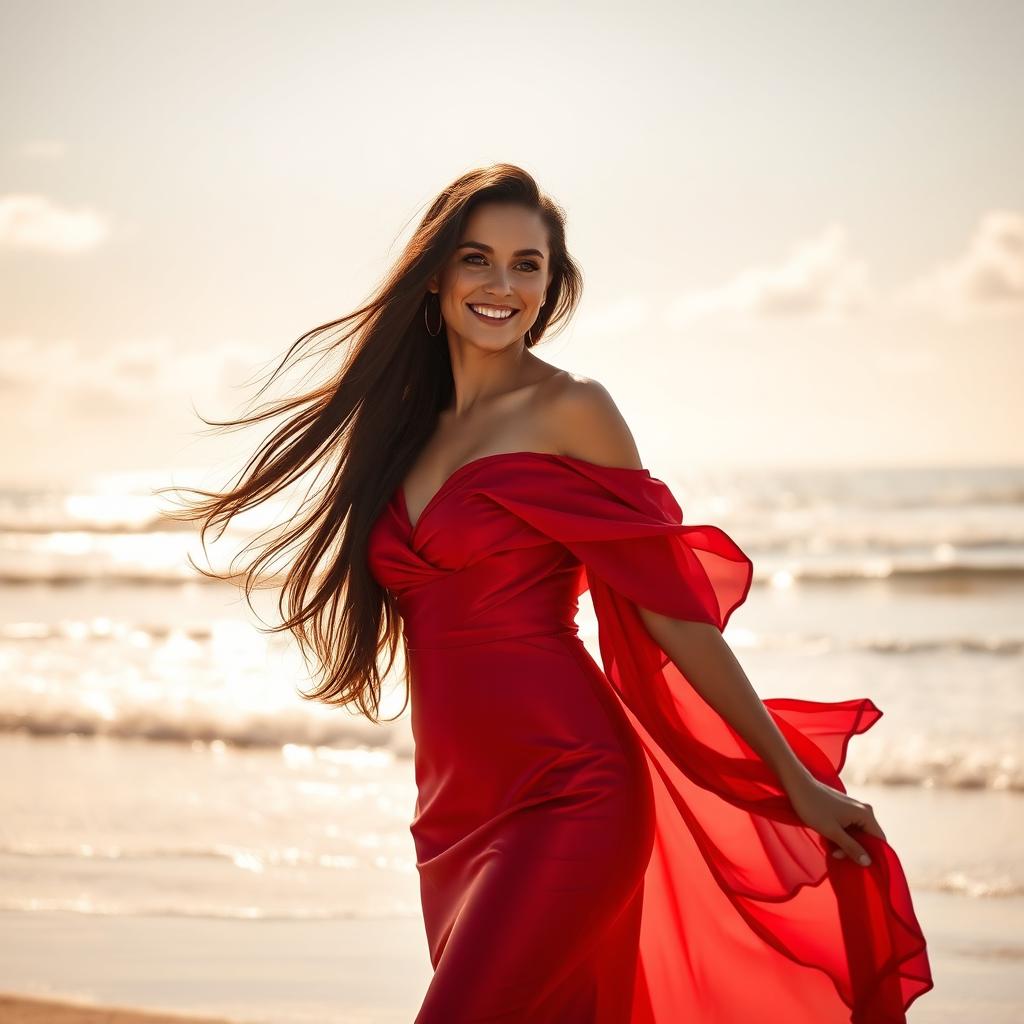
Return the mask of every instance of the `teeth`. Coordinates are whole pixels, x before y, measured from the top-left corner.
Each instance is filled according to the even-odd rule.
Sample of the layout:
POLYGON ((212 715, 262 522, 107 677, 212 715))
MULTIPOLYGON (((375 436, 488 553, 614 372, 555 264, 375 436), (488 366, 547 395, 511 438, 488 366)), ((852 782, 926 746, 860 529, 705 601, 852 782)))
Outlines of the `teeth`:
POLYGON ((502 310, 494 307, 471 305, 470 308, 482 315, 497 319, 505 319, 509 317, 513 314, 514 310, 502 310))

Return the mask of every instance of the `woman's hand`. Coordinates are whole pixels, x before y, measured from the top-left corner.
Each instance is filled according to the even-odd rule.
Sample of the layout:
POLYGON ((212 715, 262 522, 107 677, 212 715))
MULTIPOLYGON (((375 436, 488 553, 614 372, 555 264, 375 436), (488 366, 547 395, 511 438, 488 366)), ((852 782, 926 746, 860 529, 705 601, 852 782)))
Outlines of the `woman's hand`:
POLYGON ((849 856, 864 866, 870 865, 870 858, 865 849, 846 830, 850 828, 859 828, 884 840, 885 835, 875 818, 871 805, 858 801, 808 775, 787 792, 795 811, 804 823, 835 843, 832 855, 838 858, 849 856))

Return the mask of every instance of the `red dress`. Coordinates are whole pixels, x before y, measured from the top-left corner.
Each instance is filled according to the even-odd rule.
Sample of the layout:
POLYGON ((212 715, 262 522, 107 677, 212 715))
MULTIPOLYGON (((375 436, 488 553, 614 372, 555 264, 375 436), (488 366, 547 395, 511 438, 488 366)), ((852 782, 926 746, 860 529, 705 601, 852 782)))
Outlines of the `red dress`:
MULTIPOLYGON (((900 862, 888 843, 860 831, 856 836, 873 857, 868 868, 829 856, 827 841, 798 818, 772 770, 701 697, 651 637, 635 607, 723 628, 751 587, 752 562, 724 531, 710 525, 683 525, 681 510, 667 485, 644 469, 605 467, 574 457, 535 452, 486 454, 455 469, 411 526, 400 487, 374 525, 369 542, 370 571, 397 597, 408 650, 418 803, 411 823, 429 951, 434 972, 415 1024, 681 1024, 892 1024, 906 1021, 905 1007, 933 986, 925 943, 900 862), (602 670, 576 634, 577 597, 589 588, 597 616, 602 670)), ((882 713, 867 697, 831 703, 772 697, 763 702, 799 758, 817 778, 845 793, 839 775, 850 738, 871 728, 882 713)))

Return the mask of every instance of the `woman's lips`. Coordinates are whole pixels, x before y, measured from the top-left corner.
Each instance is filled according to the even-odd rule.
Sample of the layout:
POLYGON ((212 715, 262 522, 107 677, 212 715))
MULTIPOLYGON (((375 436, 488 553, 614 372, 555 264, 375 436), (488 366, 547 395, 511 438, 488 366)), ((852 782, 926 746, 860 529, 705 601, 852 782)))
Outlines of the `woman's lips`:
POLYGON ((511 315, 503 318, 488 317, 475 311, 468 303, 467 307, 476 318, 490 325, 499 325, 507 323, 511 320, 518 314, 519 310, 514 310, 511 315))

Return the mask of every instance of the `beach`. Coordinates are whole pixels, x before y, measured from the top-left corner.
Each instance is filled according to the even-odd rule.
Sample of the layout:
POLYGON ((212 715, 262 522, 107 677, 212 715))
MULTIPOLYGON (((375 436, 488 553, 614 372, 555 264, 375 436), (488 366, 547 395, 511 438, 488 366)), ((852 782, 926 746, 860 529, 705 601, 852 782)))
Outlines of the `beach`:
POLYGON ((174 1024, 185 1021, 195 1024, 226 1024, 225 1019, 177 1014, 151 1013, 136 1009, 105 1006, 89 1006, 71 1002, 65 1002, 7 995, 0 995, 0 1018, 10 1024, 174 1024))
POLYGON ((0 1024, 413 1024, 417 1015, 458 1018, 479 1006, 624 1006, 636 923, 653 1024, 844 1024, 844 1003, 911 1003, 908 1024, 1024 1024, 1024 131, 1024 2, 517 4, 10 2, 0 12, 0 439, 0 1024), (867 867, 829 858, 839 823, 869 814, 819 792, 791 809, 766 770, 771 717, 809 771, 868 805, 889 847, 867 867), (635 729, 654 775, 655 840, 639 920, 607 913, 623 884, 598 847, 638 876, 652 815, 615 788, 639 769, 635 729), (657 609, 725 625, 712 646, 689 623, 649 646, 657 609), (895 951, 921 932, 926 946, 901 989, 895 951), (560 648, 574 625, 595 665, 560 648))
MULTIPOLYGON (((309 679, 288 638, 260 633, 234 587, 197 581, 184 556, 196 552, 193 534, 162 521, 142 486, 122 493, 0 492, 0 854, 0 990, 8 995, 0 1019, 6 1021, 131 1021, 142 1011, 271 1024, 410 1024, 430 979, 410 824, 416 799, 409 714, 381 725, 299 698, 309 679)), ((1020 504, 1024 471, 902 471, 897 474, 779 474, 714 481, 669 477, 690 522, 717 522, 755 562, 755 585, 725 634, 759 694, 827 701, 870 696, 884 715, 850 744, 842 777, 851 795, 869 802, 903 864, 929 949, 935 983, 908 1011, 912 1024, 1017 1021, 1024 1007, 1024 768, 1019 757, 1024 726, 1024 526, 1020 504)), ((577 619, 584 642, 599 655, 594 615, 584 594, 577 619)), ((404 692, 392 679, 381 703, 385 718, 398 713, 404 692)))
MULTIPOLYGON (((225 1021, 256 1024, 411 1024, 430 975, 418 921, 267 923, 100 918, 53 912, 33 915, 0 914, 0 933, 5 954, 0 979, 0 1018, 7 1024, 166 1024, 185 1013, 192 1022, 225 1021), (156 1018, 126 1008, 134 1006, 166 1012, 156 1018), (62 998, 70 1001, 41 1004, 34 1000, 62 998)), ((926 893, 914 901, 928 938, 936 986, 909 1008, 910 1024, 1017 1024, 1024 1001, 1020 924, 1024 899, 989 901, 964 914, 964 900, 950 894, 926 893)))

